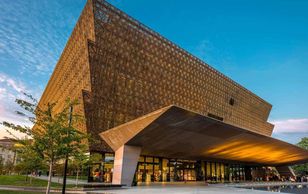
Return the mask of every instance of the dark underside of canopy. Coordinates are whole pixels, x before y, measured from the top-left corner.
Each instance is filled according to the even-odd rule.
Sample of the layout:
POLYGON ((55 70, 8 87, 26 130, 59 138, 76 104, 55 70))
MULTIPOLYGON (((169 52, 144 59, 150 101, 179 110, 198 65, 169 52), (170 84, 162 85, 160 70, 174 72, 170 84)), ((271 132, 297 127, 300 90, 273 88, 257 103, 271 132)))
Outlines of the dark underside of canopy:
POLYGON ((171 158, 175 158, 201 160, 207 160, 233 162, 238 162, 259 165, 270 165, 275 166, 302 163, 308 161, 308 151, 288 143, 263 135, 246 130, 193 112, 176 106, 168 106, 129 122, 101 133, 100 135, 111 147, 115 151, 123 145, 127 145, 138 146, 142 148, 142 154, 171 158))

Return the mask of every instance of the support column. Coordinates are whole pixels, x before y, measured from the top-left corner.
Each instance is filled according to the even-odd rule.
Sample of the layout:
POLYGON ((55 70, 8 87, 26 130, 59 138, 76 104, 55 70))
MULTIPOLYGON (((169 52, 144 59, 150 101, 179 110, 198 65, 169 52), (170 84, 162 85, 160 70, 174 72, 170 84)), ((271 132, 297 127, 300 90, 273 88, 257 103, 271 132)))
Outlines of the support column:
POLYGON ((117 151, 116 149, 114 163, 113 178, 112 183, 115 184, 120 184, 128 186, 131 186, 132 184, 138 161, 141 151, 141 147, 122 145, 117 151))

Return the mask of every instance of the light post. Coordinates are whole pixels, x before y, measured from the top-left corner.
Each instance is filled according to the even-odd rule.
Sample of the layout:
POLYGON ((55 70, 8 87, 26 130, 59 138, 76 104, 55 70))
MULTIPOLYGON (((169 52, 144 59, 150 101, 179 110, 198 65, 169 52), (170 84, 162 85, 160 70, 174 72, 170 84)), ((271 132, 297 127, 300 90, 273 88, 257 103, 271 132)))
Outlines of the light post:
MULTIPOLYGON (((66 176, 67 172, 68 160, 68 153, 66 153, 64 168, 64 174, 63 181, 62 194, 65 194, 66 184, 66 176)), ((71 127, 72 119, 73 106, 70 106, 69 113, 69 127, 71 127)), ((67 136, 69 135, 67 130, 67 136)))

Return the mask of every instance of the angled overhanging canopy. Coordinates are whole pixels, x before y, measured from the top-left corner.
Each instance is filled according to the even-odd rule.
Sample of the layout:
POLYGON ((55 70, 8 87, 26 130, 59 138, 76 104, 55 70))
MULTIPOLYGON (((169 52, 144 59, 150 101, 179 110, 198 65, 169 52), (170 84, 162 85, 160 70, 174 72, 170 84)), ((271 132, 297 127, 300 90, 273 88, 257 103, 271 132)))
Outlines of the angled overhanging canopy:
POLYGON ((200 160, 212 160, 240 162, 244 163, 260 165, 270 165, 277 166, 308 162, 308 151, 291 144, 266 136, 256 133, 213 119, 176 106, 169 106, 153 112, 124 124, 101 133, 100 135, 111 147, 115 151, 124 145, 128 145, 141 147, 141 154, 165 157, 170 158, 176 158, 200 160))

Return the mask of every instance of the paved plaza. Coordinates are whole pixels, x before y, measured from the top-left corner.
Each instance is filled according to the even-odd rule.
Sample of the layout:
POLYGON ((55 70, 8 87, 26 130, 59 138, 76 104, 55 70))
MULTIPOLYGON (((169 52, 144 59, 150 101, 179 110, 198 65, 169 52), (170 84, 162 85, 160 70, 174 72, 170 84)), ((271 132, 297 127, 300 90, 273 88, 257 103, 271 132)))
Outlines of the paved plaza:
MULTIPOLYGON (((111 189, 106 189, 91 191, 84 191, 81 189, 75 189, 71 188, 67 190, 67 193, 93 194, 247 194, 274 194, 270 191, 264 191, 256 190, 241 188, 233 187, 236 186, 243 186, 247 184, 230 185, 218 184, 207 185, 196 183, 182 183, 180 184, 155 184, 145 185, 134 187, 115 188, 111 189)), ((45 188, 18 187, 12 186, 0 186, 0 190, 4 190, 27 191, 32 191, 33 193, 40 192, 44 192, 45 188)), ((62 189, 52 189, 52 193, 60 193, 62 189)), ((250 186, 257 186, 258 184, 251 183, 250 186)), ((292 185, 296 185, 297 183, 293 184, 291 183, 287 183, 292 185)), ((264 186, 262 183, 258 186, 264 186)), ((303 190, 304 194, 306 192, 303 190)), ((271 184, 267 185, 270 186, 271 184)), ((306 183, 300 183, 305 184, 306 183)))
MULTIPOLYGON (((61 184, 63 183, 63 179, 64 178, 55 176, 53 177, 52 177, 51 181, 55 183, 59 183, 61 184)), ((67 178, 66 181, 67 184, 76 184, 76 180, 71 178, 67 178)), ((46 180, 47 182, 48 178, 48 177, 43 175, 41 176, 36 176, 33 178, 44 180, 46 180)), ((78 184, 85 184, 88 182, 85 180, 79 179, 78 182, 78 184)))
POLYGON ((87 193, 92 193, 116 194, 242 194, 240 193, 245 194, 247 193, 252 194, 273 194, 273 192, 265 191, 261 191, 246 189, 236 188, 223 186, 221 185, 211 185, 207 186, 197 185, 191 185, 187 185, 157 186, 142 186, 123 189, 110 190, 106 191, 98 191, 89 192, 87 193))

